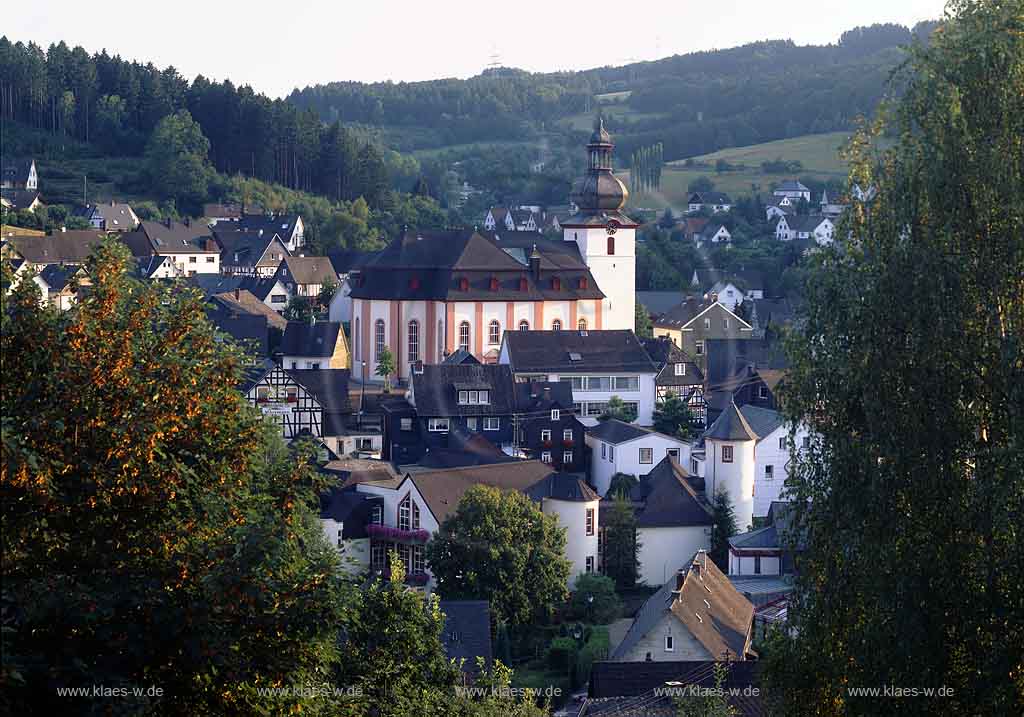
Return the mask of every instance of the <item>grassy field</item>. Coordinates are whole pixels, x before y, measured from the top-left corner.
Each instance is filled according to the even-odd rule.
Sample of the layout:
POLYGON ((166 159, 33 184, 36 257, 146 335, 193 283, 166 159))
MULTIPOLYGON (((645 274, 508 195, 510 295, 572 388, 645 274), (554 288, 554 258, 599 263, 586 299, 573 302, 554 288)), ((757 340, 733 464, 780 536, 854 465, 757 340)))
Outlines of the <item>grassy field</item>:
MULTIPOLYGON (((641 113, 632 109, 626 104, 609 103, 601 105, 601 111, 605 117, 620 119, 625 118, 631 121, 662 118, 666 115, 662 113, 641 113)), ((573 130, 588 130, 592 128, 594 123, 595 113, 592 111, 588 113, 579 113, 560 120, 558 124, 570 126, 573 130)))
MULTIPOLYGON (((846 163, 839 157, 839 148, 850 135, 841 132, 811 135, 745 147, 731 148, 694 158, 694 162, 703 166, 686 167, 683 160, 672 161, 663 168, 661 192, 630 196, 630 207, 660 209, 671 207, 675 212, 685 211, 689 183, 703 175, 713 180, 716 190, 728 193, 733 199, 758 193, 768 193, 772 185, 793 177, 793 173, 765 174, 760 168, 761 162, 779 159, 802 162, 804 168, 796 175, 813 177, 823 180, 835 179, 844 180, 847 175, 846 163), (714 165, 721 158, 733 165, 743 165, 742 169, 720 173, 715 171, 714 165)), ((618 175, 628 183, 629 171, 618 171, 618 175)))

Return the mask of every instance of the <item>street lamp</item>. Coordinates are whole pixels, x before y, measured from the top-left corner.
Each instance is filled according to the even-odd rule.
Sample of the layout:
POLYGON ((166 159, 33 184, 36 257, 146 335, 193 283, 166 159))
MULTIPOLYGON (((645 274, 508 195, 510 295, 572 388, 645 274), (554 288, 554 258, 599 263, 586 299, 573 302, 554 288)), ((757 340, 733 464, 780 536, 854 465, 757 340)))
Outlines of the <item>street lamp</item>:
POLYGON ((365 360, 360 362, 362 368, 361 371, 361 395, 357 423, 357 427, 361 429, 361 424, 365 401, 365 391, 366 377, 367 363, 365 360))

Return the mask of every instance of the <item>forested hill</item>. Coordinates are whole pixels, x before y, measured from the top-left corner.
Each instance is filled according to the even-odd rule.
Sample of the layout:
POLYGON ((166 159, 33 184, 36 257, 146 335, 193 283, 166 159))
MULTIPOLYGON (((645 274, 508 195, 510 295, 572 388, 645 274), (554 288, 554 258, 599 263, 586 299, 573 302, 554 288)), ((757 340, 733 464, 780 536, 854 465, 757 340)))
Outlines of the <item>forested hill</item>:
POLYGON ((624 152, 652 142, 663 142, 667 160, 696 155, 731 146, 747 145, 810 133, 849 129, 856 116, 871 113, 885 92, 886 80, 904 56, 901 47, 930 34, 936 23, 919 23, 913 30, 897 25, 878 25, 846 31, 835 45, 799 47, 787 40, 760 42, 735 48, 676 56, 656 61, 575 72, 537 74, 511 69, 490 70, 468 80, 449 79, 411 83, 374 83, 339 82, 297 90, 287 99, 300 107, 313 109, 324 119, 383 127, 391 144, 403 150, 485 141, 529 139, 542 133, 584 131, 578 117, 604 106, 607 123, 624 152))

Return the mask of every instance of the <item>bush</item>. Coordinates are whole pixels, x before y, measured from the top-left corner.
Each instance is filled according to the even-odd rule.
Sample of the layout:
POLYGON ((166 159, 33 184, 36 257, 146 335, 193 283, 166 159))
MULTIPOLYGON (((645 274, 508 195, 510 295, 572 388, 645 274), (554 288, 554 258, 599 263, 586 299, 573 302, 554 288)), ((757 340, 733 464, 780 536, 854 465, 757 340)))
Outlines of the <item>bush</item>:
POLYGON ((553 639, 548 651, 548 665, 553 670, 566 674, 575 667, 577 651, 577 644, 574 638, 568 637, 561 637, 553 639))
POLYGON ((579 652, 577 657, 574 681, 576 685, 583 685, 589 680, 589 676, 593 663, 607 658, 609 651, 610 643, 607 627, 597 627, 592 632, 591 637, 579 652))
POLYGON ((610 577, 593 573, 586 573, 578 576, 569 603, 569 613, 571 618, 593 623, 606 624, 618 618, 621 613, 622 603, 615 591, 615 583, 610 577))

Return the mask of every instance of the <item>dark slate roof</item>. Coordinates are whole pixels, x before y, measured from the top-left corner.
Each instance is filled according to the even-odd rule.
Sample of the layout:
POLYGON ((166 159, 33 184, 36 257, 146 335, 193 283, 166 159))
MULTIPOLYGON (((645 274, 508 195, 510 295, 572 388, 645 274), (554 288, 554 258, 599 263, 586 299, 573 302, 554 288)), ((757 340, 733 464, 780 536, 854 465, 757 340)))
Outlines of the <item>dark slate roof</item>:
POLYGON ((444 357, 442 363, 452 365, 479 364, 481 363, 473 354, 462 348, 458 348, 453 352, 444 357))
POLYGON ((352 250, 337 250, 328 252, 328 257, 336 274, 340 276, 346 275, 351 271, 371 260, 376 254, 376 252, 352 250))
POLYGON ((574 404, 571 385, 570 381, 548 382, 529 381, 531 382, 518 382, 514 384, 516 396, 515 400, 516 410, 521 413, 527 413, 546 412, 553 408, 559 408, 566 411, 572 410, 574 404))
POLYGON ((636 302, 644 307, 653 316, 657 316, 669 310, 677 305, 686 298, 682 292, 674 291, 636 291, 636 302))
POLYGON ((422 417, 445 416, 482 416, 509 415, 515 411, 515 392, 513 375, 510 367, 506 365, 456 364, 423 365, 422 373, 413 373, 413 393, 417 413, 422 417), (489 390, 489 405, 458 405, 458 390, 489 390))
POLYGON ((649 435, 652 431, 614 419, 610 419, 599 423, 588 430, 589 435, 606 443, 619 444, 649 435))
POLYGON ((719 205, 724 204, 732 204, 731 198, 725 193, 714 191, 706 191, 704 192, 694 192, 689 199, 689 203, 695 203, 719 205))
POLYGON ((703 384, 703 373, 698 365, 680 348, 668 337, 641 338, 641 341, 655 365, 659 367, 659 372, 656 378, 656 386, 691 386, 703 384), (685 364, 685 374, 681 376, 675 375, 675 366, 679 362, 685 364))
POLYGON ((78 270, 78 266, 68 266, 51 264, 44 267, 39 273, 39 277, 45 281, 51 292, 59 293, 68 286, 71 281, 73 276, 78 270))
POLYGON ((704 499, 699 496, 693 485, 694 478, 673 458, 666 457, 635 485, 630 492, 630 498, 636 509, 637 527, 669 527, 710 526, 713 522, 713 512, 704 499))
POLYGON ((331 261, 328 257, 320 256, 286 256, 278 270, 281 279, 285 282, 292 282, 300 284, 317 284, 321 285, 329 282, 338 283, 338 278, 331 261), (288 270, 288 274, 284 275, 285 266, 288 270))
POLYGON ((420 468, 441 469, 487 465, 513 462, 517 460, 505 453, 480 432, 471 432, 463 426, 454 426, 448 435, 448 447, 430 449, 417 464, 420 468))
POLYGON ((738 548, 755 548, 766 549, 779 548, 780 546, 775 526, 766 526, 748 532, 730 536, 728 540, 730 546, 738 548))
POLYGON ((28 209, 40 196, 39 191, 11 188, 4 188, 0 190, 0 196, 9 203, 13 209, 28 209))
MULTIPOLYGON (((211 229, 222 251, 221 256, 222 263, 229 265, 242 265, 251 266, 259 262, 275 239, 283 241, 278 234, 267 234, 239 229, 234 222, 220 222, 211 229)), ((287 256, 289 250, 281 243, 282 255, 287 256)))
POLYGON ((829 218, 821 215, 807 215, 805 216, 786 216, 786 222, 790 230, 798 232, 813 232, 823 223, 829 218))
POLYGON ((280 314, 269 307, 247 289, 236 288, 235 290, 223 292, 210 297, 210 301, 221 306, 230 311, 253 315, 264 316, 271 327, 282 331, 286 328, 287 322, 280 314))
POLYGON ((21 158, 11 158, 6 160, 2 166, 2 181, 14 183, 20 186, 24 185, 28 181, 33 159, 28 157, 21 158))
POLYGON ((349 369, 291 369, 287 371, 298 384, 302 386, 316 398, 325 412, 336 413, 350 413, 352 409, 350 404, 348 390, 350 375, 349 369))
POLYGON ((144 279, 151 279, 159 272, 165 263, 169 265, 173 264, 172 257, 166 256, 153 255, 147 256, 132 257, 135 261, 134 270, 134 274, 138 277, 144 279))
POLYGON ((220 218, 221 219, 238 219, 241 215, 241 206, 236 204, 207 203, 203 205, 203 216, 210 219, 220 218))
POLYGON ((96 230, 72 230, 44 236, 13 235, 4 237, 25 260, 31 264, 84 263, 95 248, 102 240, 106 233, 96 230))
POLYGON ((269 348, 267 317, 248 314, 242 314, 224 309, 211 307, 207 312, 208 319, 221 331, 229 335, 236 341, 245 345, 255 351, 260 356, 266 356, 269 348))
POLYGON ((600 495, 579 476, 567 473, 553 473, 530 487, 526 492, 533 501, 540 501, 546 498, 564 501, 583 502, 600 500, 600 495))
POLYGON ((333 355, 341 329, 341 322, 319 321, 313 323, 302 321, 289 321, 283 335, 280 350, 285 356, 329 357, 333 355))
MULTIPOLYGON (((667 682, 681 682, 685 685, 695 684, 714 688, 714 666, 724 664, 716 661, 658 661, 618 662, 602 661, 593 663, 590 679, 589 697, 599 699, 604 698, 638 696, 655 689, 665 687, 667 682)), ((762 664, 755 660, 724 663, 729 671, 722 689, 741 688, 759 684, 762 664)))
POLYGON ((592 330, 587 332, 567 331, 506 331, 504 337, 510 363, 517 373, 537 371, 593 373, 597 371, 655 373, 657 369, 633 332, 629 330, 592 330))
POLYGON ((754 611, 753 605, 735 588, 704 551, 698 551, 673 577, 645 602, 623 640, 611 656, 612 660, 620 659, 629 651, 670 611, 683 623, 696 640, 700 642, 714 659, 744 660, 749 650, 754 611))
POLYGON ((758 440, 758 435, 751 427, 746 419, 736 406, 734 402, 730 402, 711 426, 705 433, 703 438, 727 441, 739 441, 758 440))
POLYGON ((243 373, 242 381, 239 387, 240 392, 244 395, 248 393, 251 389, 267 375, 278 366, 270 358, 266 358, 261 361, 245 369, 243 373))
MULTIPOLYGON (((793 514, 796 507, 794 503, 783 501, 772 501, 767 517, 768 526, 729 537, 730 546, 740 549, 776 549, 783 550, 791 548, 791 544, 788 539, 793 527, 793 514)), ((805 548, 805 536, 800 536, 796 542, 798 551, 805 548)))
POLYGON ((122 234, 122 241, 129 246, 135 256, 145 256, 155 253, 160 254, 219 253, 220 249, 213 237, 209 227, 201 222, 169 222, 141 221, 136 230, 122 234))
POLYGON ((526 232, 489 233, 480 231, 461 230, 457 231, 408 231, 359 267, 357 277, 352 283, 351 294, 354 298, 424 300, 571 300, 604 298, 574 242, 547 240, 540 233, 526 232), (535 245, 541 257, 538 276, 531 271, 528 258, 535 245), (492 290, 492 279, 497 280, 497 288, 492 290), (521 288, 521 279, 525 279, 525 288, 521 288), (556 289, 554 278, 560 281, 556 289))
POLYGON ((739 408, 739 411, 746 420, 749 427, 760 439, 768 436, 778 428, 783 425, 784 421, 782 414, 774 410, 759 407, 752 405, 746 405, 739 408))
MULTIPOLYGON (((710 239, 722 229, 726 227, 722 222, 716 221, 714 222, 709 222, 700 233, 700 236, 710 239)), ((727 228, 725 232, 729 233, 727 228)))
POLYGON ((687 297, 686 299, 655 319, 654 324, 658 326, 681 327, 685 326, 711 306, 713 302, 699 297, 687 297))
POLYGON ((367 538, 366 526, 371 516, 371 512, 374 506, 379 506, 383 508, 383 498, 358 491, 352 488, 342 488, 335 486, 320 495, 320 519, 332 519, 343 524, 342 538, 367 538))
POLYGON ((189 283, 199 288, 205 296, 219 295, 239 289, 248 291, 261 301, 265 301, 277 283, 273 278, 261 278, 250 276, 225 276, 213 274, 197 274, 187 278, 189 283))
POLYGON ((445 616, 444 628, 441 637, 448 659, 462 660, 462 671, 475 675, 478 671, 476 657, 484 657, 486 669, 490 669, 492 658, 492 647, 490 625, 489 602, 481 600, 441 600, 438 607, 445 616))
POLYGON ((236 223, 239 228, 251 231, 263 230, 264 233, 276 233, 286 240, 294 232, 296 224, 301 215, 281 215, 244 214, 236 223))

